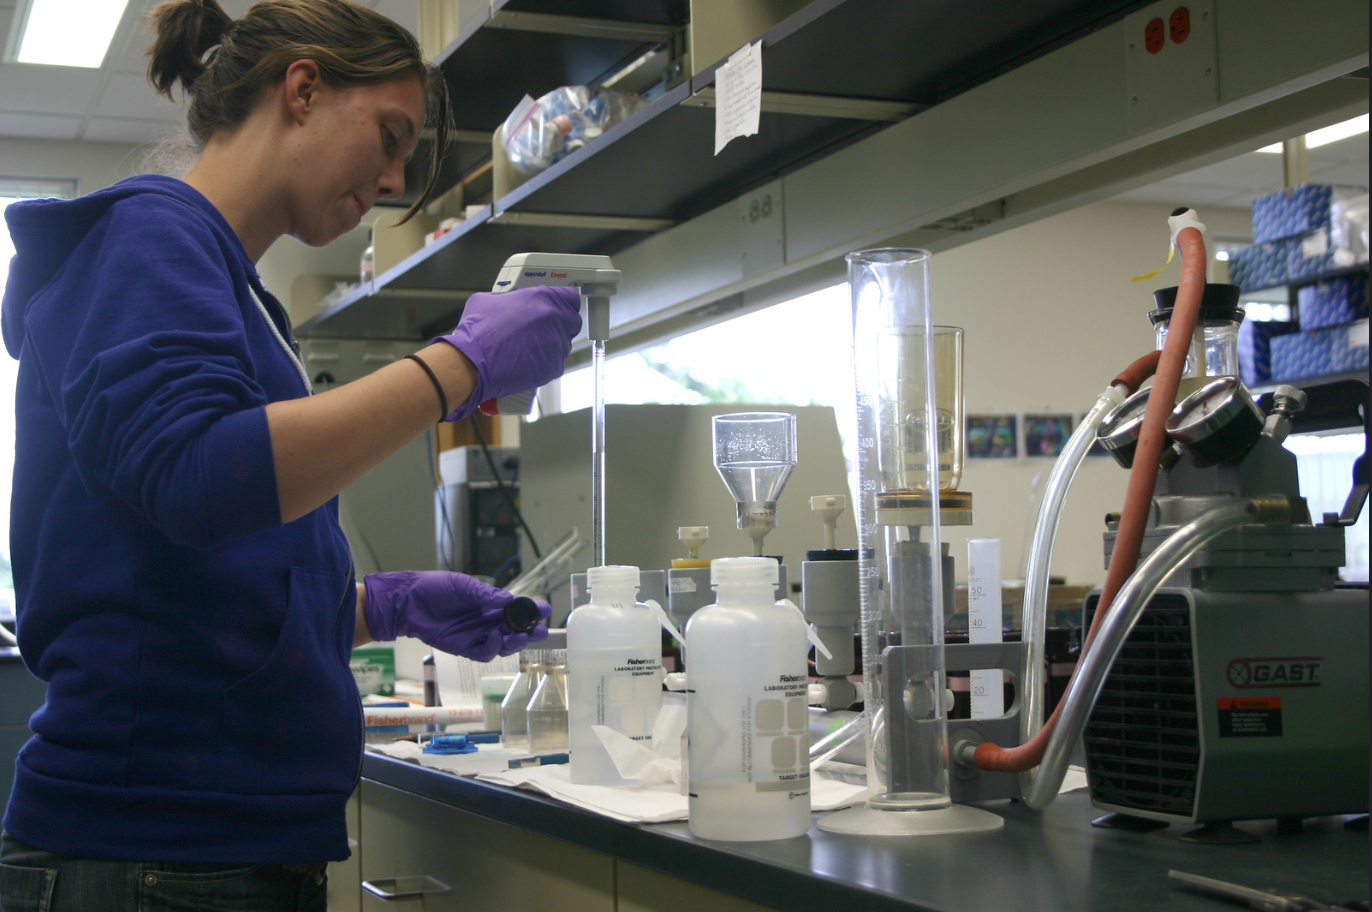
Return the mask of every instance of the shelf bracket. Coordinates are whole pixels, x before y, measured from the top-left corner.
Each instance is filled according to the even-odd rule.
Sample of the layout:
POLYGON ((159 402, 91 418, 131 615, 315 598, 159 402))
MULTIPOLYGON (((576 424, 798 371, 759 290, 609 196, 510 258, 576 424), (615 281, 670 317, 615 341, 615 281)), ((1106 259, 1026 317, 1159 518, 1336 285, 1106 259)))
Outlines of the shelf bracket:
POLYGON ((641 23, 575 16, 502 10, 493 14, 485 24, 484 28, 491 28, 620 40, 665 43, 681 27, 667 24, 641 23))
POLYGON ((558 228, 576 228, 594 230, 656 232, 668 229, 678 224, 676 220, 666 219, 557 213, 519 212, 506 210, 494 215, 490 220, 494 224, 558 228))
MULTIPOLYGON (((928 105, 836 96, 826 96, 784 92, 764 91, 760 94, 762 112, 886 122, 898 122, 929 107, 928 105)), ((712 85, 701 90, 681 102, 683 106, 716 107, 716 92, 712 85)))

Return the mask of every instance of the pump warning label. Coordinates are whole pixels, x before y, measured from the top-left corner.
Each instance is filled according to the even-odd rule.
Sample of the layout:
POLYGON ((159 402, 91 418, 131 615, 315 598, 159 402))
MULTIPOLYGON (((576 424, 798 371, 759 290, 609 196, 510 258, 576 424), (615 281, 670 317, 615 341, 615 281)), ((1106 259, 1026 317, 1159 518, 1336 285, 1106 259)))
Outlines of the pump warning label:
POLYGON ((1281 698, 1273 697, 1218 698, 1219 724, 1219 737, 1278 737, 1282 735, 1282 721, 1281 698))

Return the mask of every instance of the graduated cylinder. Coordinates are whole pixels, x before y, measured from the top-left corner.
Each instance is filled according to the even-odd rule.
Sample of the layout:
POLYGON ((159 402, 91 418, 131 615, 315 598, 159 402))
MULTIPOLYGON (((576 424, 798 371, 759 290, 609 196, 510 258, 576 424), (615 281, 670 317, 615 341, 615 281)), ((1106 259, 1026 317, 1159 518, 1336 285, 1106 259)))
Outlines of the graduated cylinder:
POLYGON ((770 557, 716 558, 710 569, 717 602, 694 613, 686 628, 686 652, 690 661, 688 702, 689 826, 694 835, 710 839, 749 841, 787 838, 805 834, 810 824, 807 688, 807 628, 799 611, 791 603, 774 601, 779 565, 770 557))
POLYGON ((604 725, 636 741, 650 741, 661 703, 661 640, 658 622, 649 607, 635 599, 640 585, 640 569, 630 566, 591 567, 586 574, 591 602, 574 609, 567 622, 570 776, 577 783, 611 785, 631 784, 621 777, 592 725, 604 725))

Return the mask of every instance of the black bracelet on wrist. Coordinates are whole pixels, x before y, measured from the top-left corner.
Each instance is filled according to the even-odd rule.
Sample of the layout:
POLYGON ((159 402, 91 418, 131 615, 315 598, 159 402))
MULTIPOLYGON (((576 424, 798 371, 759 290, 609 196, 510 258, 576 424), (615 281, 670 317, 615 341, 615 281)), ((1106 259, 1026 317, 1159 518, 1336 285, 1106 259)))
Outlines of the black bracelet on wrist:
POLYGON ((423 359, 412 353, 405 356, 406 359, 411 360, 418 364, 428 376, 432 382, 439 399, 441 409, 439 422, 445 421, 449 413, 448 402, 442 386, 435 373, 423 359))

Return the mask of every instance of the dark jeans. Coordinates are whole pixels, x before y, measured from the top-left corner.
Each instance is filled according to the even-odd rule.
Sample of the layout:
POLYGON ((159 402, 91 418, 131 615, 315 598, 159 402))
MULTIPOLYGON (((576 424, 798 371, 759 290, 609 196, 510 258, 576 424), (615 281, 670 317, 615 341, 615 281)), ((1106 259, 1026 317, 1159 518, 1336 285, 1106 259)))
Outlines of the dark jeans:
POLYGON ((115 861, 70 857, 31 847, 0 832, 0 912, 220 912, 326 912, 326 887, 322 873, 296 873, 281 865, 204 864, 115 861))

